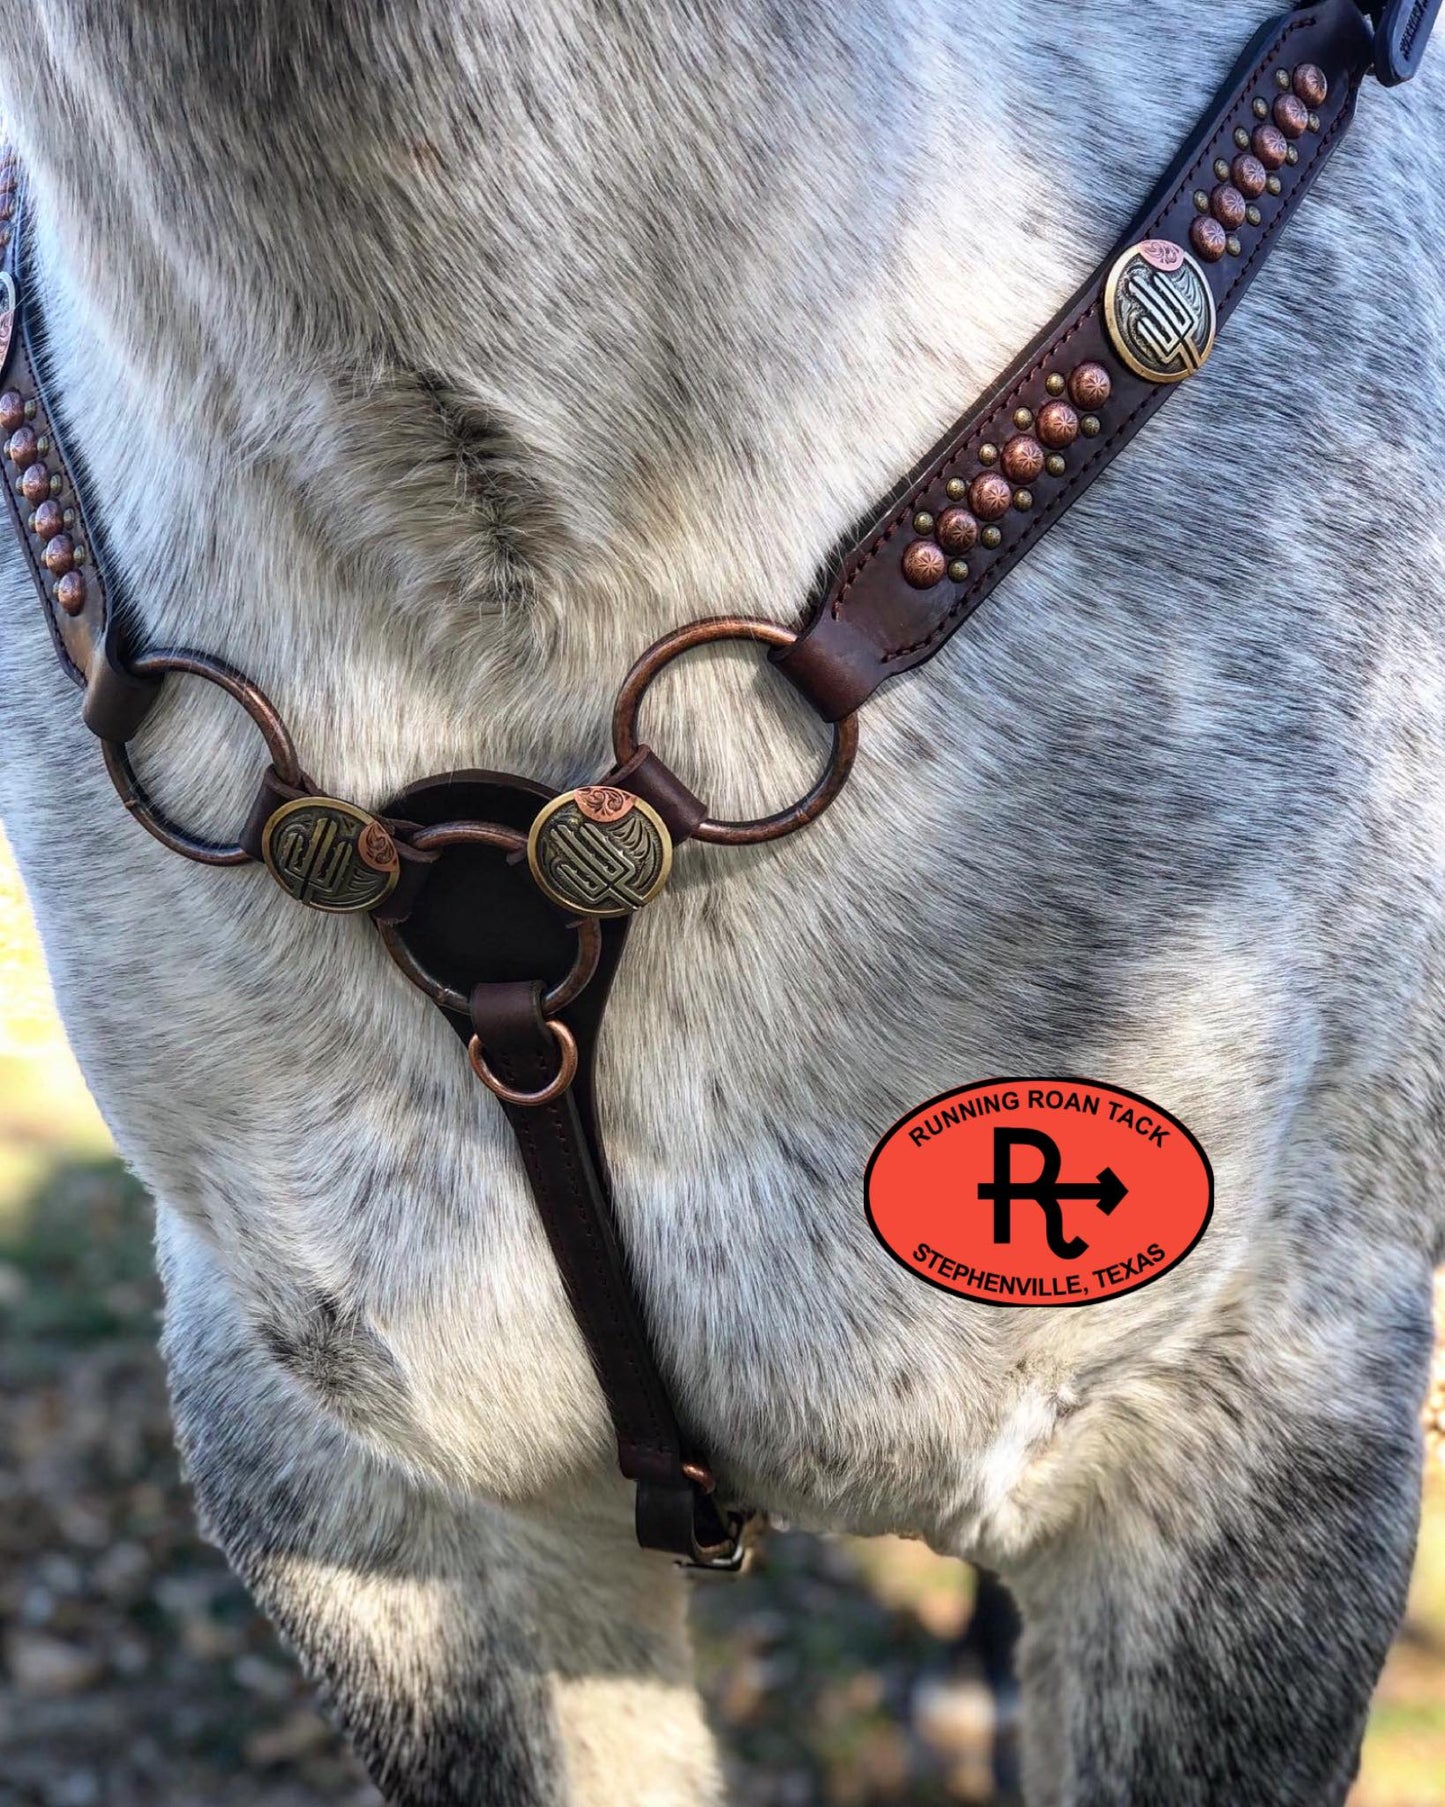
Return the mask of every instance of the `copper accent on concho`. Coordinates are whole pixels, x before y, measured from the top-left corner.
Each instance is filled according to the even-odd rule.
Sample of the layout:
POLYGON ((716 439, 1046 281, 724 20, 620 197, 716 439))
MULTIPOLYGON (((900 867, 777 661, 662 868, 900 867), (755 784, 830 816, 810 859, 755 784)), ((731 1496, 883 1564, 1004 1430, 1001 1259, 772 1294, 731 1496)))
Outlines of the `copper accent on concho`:
POLYGON ((601 823, 618 822, 633 809, 636 799, 632 794, 616 786, 590 786, 578 788, 573 794, 578 810, 589 820, 601 823))
MULTIPOLYGON (((1203 269, 1183 248, 1167 240, 1146 240, 1126 250, 1113 264, 1105 284, 1103 312, 1109 337, 1120 357, 1137 375, 1156 383, 1175 383, 1202 368, 1212 350, 1217 322, 1214 298, 1203 269)), ((1217 221, 1199 220, 1193 230, 1209 224, 1222 233, 1217 221)))
POLYGON ((972 511, 977 518, 984 521, 995 521, 1007 513, 1012 503, 1012 487, 1006 478, 996 473, 986 473, 974 479, 969 494, 972 511))
POLYGON ((344 800, 320 796, 306 796, 281 805, 269 816, 261 835, 261 851, 268 870, 290 897, 306 906, 327 913, 352 913, 376 908, 392 892, 400 875, 400 860, 390 833, 373 815, 344 800))
POLYGON ((534 880, 547 897, 571 913, 597 917, 625 916, 646 905, 662 891, 672 867, 672 838, 660 815, 643 799, 613 787, 584 787, 584 791, 565 792, 544 806, 533 821, 527 840, 527 858, 534 880), (606 815, 591 814, 580 803, 584 793, 590 798, 625 798, 628 806, 620 811, 609 801, 606 815))
POLYGON ((1328 80, 1324 73, 1317 65, 1306 63, 1294 69, 1292 86, 1294 93, 1309 108, 1316 109, 1323 105, 1328 95, 1328 80))
POLYGON ((1095 410, 1108 401, 1112 388, 1112 381, 1106 366, 1094 361, 1079 364, 1070 375, 1069 391, 1073 401, 1080 409, 1095 410))
POLYGON ((918 539, 911 543, 904 553, 901 562, 903 576, 912 587, 922 589, 932 587, 942 580, 946 571, 946 560, 940 548, 931 540, 918 539))

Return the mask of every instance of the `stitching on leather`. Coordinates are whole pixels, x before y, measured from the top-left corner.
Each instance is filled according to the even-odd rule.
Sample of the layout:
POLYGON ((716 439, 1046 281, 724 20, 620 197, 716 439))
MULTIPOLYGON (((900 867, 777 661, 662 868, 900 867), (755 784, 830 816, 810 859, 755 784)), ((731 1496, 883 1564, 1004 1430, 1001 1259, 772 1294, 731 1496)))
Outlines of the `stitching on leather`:
MULTIPOLYGON (((883 548, 913 514, 918 493, 938 481, 952 467, 963 460, 1008 409, 1012 401, 1050 359, 1055 357, 1098 311, 1101 303, 1097 297, 1059 339, 1051 341, 962 444, 950 450, 915 484, 896 513, 865 548, 855 568, 829 604, 832 617, 840 618, 847 594, 857 585, 883 548)), ((1062 505, 1154 397, 1147 396, 1099 447, 1044 511, 1037 515, 1009 551, 1009 566, 1061 512, 1062 505)), ((995 566, 984 572, 957 597, 946 613, 919 640, 880 652, 879 663, 887 664, 928 647, 1004 573, 995 566)), ((1319 15, 1314 13, 1292 20, 1261 53, 1250 76, 1241 85, 1241 97, 1259 78, 1260 72, 1281 53, 1291 35, 1318 24, 1319 15)), ((1205 143, 1196 159, 1152 215, 1144 233, 1155 229, 1176 204, 1181 194, 1191 187, 1198 171, 1210 158, 1219 132, 1205 143)), ((1227 300, 1283 224, 1291 210, 1282 208, 1224 294, 1227 300)), ((1319 161, 1325 148, 1348 116, 1345 110, 1316 145, 1312 163, 1319 161)))

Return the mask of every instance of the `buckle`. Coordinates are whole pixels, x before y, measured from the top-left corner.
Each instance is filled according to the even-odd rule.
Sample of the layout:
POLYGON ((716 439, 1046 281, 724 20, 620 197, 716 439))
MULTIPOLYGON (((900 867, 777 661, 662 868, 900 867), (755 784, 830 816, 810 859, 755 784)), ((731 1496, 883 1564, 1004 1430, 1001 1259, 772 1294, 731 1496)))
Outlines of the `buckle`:
POLYGON ((1443 0, 1384 0, 1384 4, 1371 5, 1368 10, 1375 23, 1374 50, 1375 75, 1383 86, 1396 86, 1408 81, 1417 73, 1443 0))

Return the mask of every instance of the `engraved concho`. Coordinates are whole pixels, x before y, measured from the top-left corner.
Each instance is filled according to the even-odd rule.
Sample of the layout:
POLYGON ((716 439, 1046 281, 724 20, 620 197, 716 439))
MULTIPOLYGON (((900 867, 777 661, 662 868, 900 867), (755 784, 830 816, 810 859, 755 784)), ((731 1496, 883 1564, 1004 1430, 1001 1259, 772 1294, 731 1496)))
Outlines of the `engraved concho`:
POLYGON ((528 837, 528 862, 537 884, 553 902, 574 913, 603 917, 626 915, 650 902, 664 887, 671 868, 672 842, 665 824, 649 803, 616 786, 583 787, 553 799, 537 814, 528 837))
POLYGON ((324 912, 343 913, 372 909, 384 901, 397 883, 401 866, 394 841, 382 822, 350 803, 329 797, 309 796, 281 805, 267 820, 262 835, 262 853, 268 869, 290 896, 307 906, 324 912))
POLYGON ((1132 372, 1154 383, 1175 383, 1199 370, 1211 354, 1216 330, 1216 303, 1203 269, 1187 251, 1169 240, 1146 240, 1125 251, 1112 266, 1104 290, 1104 317, 1113 346, 1132 372))

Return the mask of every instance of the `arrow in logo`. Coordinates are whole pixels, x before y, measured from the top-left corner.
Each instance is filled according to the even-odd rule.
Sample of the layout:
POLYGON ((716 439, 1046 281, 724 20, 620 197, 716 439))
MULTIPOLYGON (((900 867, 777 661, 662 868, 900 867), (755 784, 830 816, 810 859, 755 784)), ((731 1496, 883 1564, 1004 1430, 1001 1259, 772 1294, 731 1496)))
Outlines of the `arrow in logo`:
POLYGON ((1061 1199, 1092 1200, 1103 1215, 1112 1215, 1129 1190, 1108 1165, 1101 1169, 1094 1182, 1060 1182, 1061 1154, 1057 1144, 1043 1132, 1027 1128, 997 1128, 994 1132, 994 1174, 992 1182, 979 1184, 978 1197, 994 1202, 994 1244, 1011 1244, 1012 1201, 1032 1198, 1044 1212, 1046 1237, 1050 1250, 1062 1260, 1077 1260, 1090 1246, 1083 1237, 1065 1237, 1061 1199), (1014 1147, 1032 1147, 1044 1157, 1040 1174, 1029 1180, 1016 1180, 1011 1172, 1014 1147))

